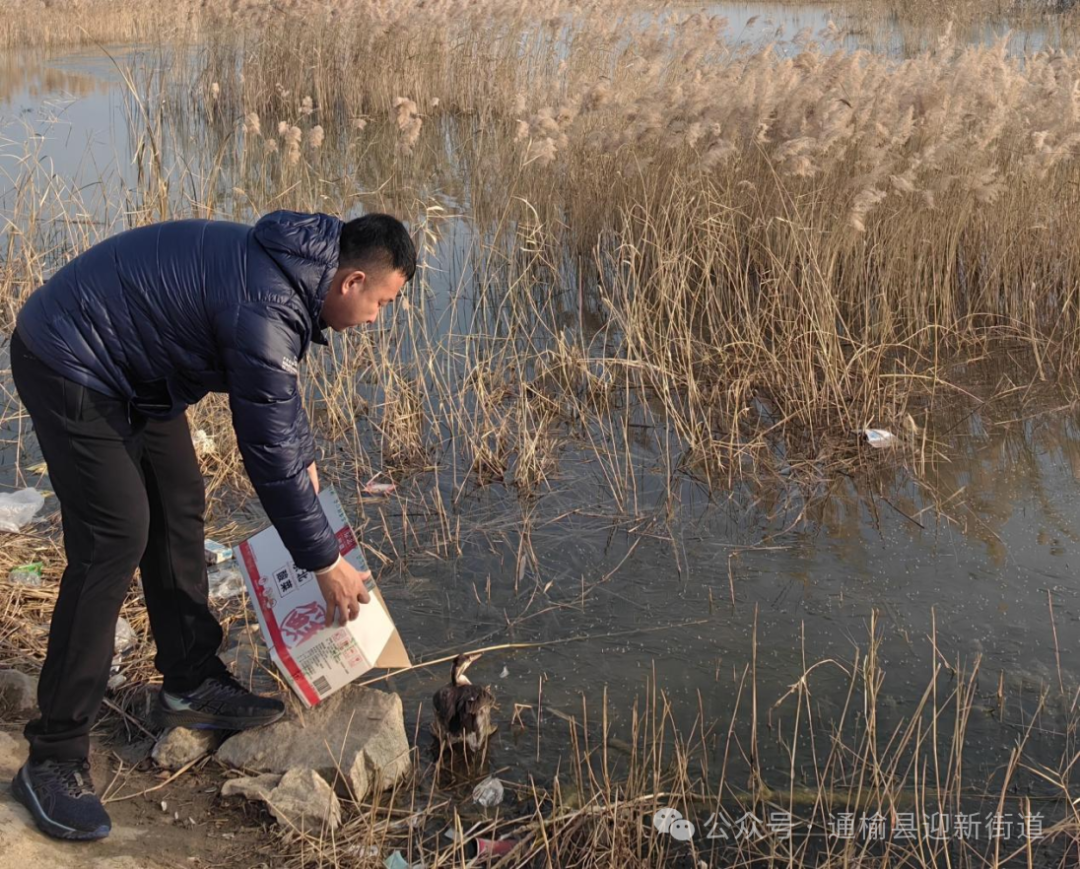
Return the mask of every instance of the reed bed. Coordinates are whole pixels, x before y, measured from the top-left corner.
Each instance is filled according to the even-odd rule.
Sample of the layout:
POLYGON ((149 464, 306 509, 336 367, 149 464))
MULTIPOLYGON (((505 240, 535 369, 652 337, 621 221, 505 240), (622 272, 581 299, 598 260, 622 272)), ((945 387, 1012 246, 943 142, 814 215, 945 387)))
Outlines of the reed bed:
MULTIPOLYGON (((400 0, 382 5, 245 5, 163 75, 131 71, 131 118, 140 173, 122 218, 127 224, 189 213, 249 219, 274 207, 395 210, 413 223, 427 253, 410 308, 386 332, 339 343, 346 366, 314 364, 328 442, 350 440, 355 411, 379 412, 383 454, 402 470, 429 466, 455 431, 455 486, 474 468, 495 479, 526 455, 520 479, 531 489, 551 476, 557 429, 587 420, 594 442, 608 444, 632 425, 649 425, 677 468, 724 486, 747 469, 802 458, 842 464, 853 459, 854 433, 869 424, 920 431, 934 402, 963 393, 951 374, 956 363, 1002 350, 1039 380, 1069 377, 1077 364, 1077 147, 1080 142, 1076 58, 1056 51, 1016 57, 1004 38, 992 47, 963 47, 946 28, 933 49, 904 61, 837 47, 837 27, 764 44, 733 43, 720 16, 602 4, 518 5, 505 0, 423 6, 400 0), (363 409, 354 406, 355 363, 366 367, 360 379, 383 384, 363 409), (461 250, 447 250, 451 234, 468 235, 461 250)), ((54 180, 40 187, 24 176, 15 187, 26 192, 15 224, 46 228, 67 252, 116 227, 77 227, 54 180)), ((60 253, 37 237, 7 258, 7 287, 31 287, 60 253)))

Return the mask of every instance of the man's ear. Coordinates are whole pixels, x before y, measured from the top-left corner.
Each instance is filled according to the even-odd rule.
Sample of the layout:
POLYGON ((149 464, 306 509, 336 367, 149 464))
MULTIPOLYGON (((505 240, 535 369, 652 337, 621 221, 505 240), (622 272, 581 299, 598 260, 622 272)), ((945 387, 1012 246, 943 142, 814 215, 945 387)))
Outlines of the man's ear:
POLYGON ((366 282, 366 274, 362 270, 356 269, 350 269, 346 273, 342 282, 342 288, 344 292, 349 293, 359 292, 363 290, 366 282))

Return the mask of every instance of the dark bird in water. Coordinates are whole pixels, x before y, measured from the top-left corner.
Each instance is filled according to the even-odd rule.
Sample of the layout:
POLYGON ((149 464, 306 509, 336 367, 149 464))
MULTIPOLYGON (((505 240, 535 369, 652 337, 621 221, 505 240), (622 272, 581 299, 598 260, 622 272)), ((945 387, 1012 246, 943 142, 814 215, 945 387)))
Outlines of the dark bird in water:
POLYGON ((495 698, 489 687, 471 683, 465 672, 482 654, 477 652, 469 654, 459 654, 452 663, 449 685, 440 688, 434 695, 434 717, 432 725, 433 734, 444 749, 462 743, 468 751, 479 752, 497 728, 491 721, 491 712, 495 704, 495 698))

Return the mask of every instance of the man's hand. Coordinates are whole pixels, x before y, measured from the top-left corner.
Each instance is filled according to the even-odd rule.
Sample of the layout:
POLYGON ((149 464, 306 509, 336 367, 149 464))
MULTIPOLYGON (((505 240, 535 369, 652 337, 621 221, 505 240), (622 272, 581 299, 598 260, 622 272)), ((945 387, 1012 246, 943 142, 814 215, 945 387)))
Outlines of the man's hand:
POLYGON ((313 463, 306 469, 310 478, 316 494, 318 495, 320 491, 320 487, 318 475, 315 463, 313 463))
POLYGON ((333 569, 324 574, 315 576, 326 602, 326 627, 333 625, 336 610, 338 624, 343 627, 348 620, 354 620, 359 614, 359 605, 369 603, 370 597, 364 583, 372 575, 370 571, 360 572, 342 558, 333 569))

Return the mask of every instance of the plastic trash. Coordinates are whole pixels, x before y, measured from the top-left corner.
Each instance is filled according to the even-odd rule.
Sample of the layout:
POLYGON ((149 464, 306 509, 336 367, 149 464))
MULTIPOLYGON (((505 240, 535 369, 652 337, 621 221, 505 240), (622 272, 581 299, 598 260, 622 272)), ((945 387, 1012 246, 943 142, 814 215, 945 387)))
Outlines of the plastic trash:
POLYGON ((865 429, 863 433, 871 447, 876 448, 886 448, 895 446, 898 442, 896 436, 888 430, 882 429, 865 429))
POLYGON ((384 869, 410 869, 409 864, 400 851, 396 850, 383 861, 384 869))
POLYGON ((509 676, 509 670, 505 665, 499 675, 499 679, 503 679, 509 676))
POLYGON ((0 531, 17 532, 32 520, 44 505, 44 498, 40 492, 33 488, 27 488, 17 492, 0 494, 0 531))
POLYGON ((213 600, 227 600, 241 595, 244 591, 244 579, 239 569, 232 565, 225 565, 208 571, 209 589, 209 598, 213 600))
POLYGON ((366 495, 374 497, 385 497, 392 493, 396 488, 395 484, 388 482, 376 482, 374 477, 364 485, 362 491, 366 495))
POLYGON ((234 556, 233 549, 208 538, 204 540, 204 555, 207 565, 211 566, 223 563, 233 559, 234 556))
POLYGON ((469 844, 474 846, 466 849, 466 858, 471 859, 478 856, 502 856, 508 853, 518 844, 518 840, 509 838, 496 840, 483 838, 477 838, 469 844))
POLYGON ((115 633, 114 654, 118 656, 130 649, 137 643, 138 639, 137 635, 134 630, 125 618, 120 617, 117 622, 115 633))
POLYGON ((492 776, 480 782, 474 789, 472 796, 475 801, 485 808, 490 808, 500 804, 504 798, 504 788, 500 780, 496 776, 492 776))
POLYGON ((110 672, 110 677, 114 678, 119 674, 119 670, 124 654, 137 644, 138 638, 135 632, 126 619, 120 617, 117 622, 114 640, 114 656, 111 661, 110 672))
POLYGON ((9 579, 12 583, 32 587, 40 587, 42 583, 43 562, 35 562, 16 567, 9 573, 9 579))
POLYGON ((216 453, 216 444, 213 438, 206 433, 204 429, 197 429, 192 436, 192 440, 197 456, 207 455, 216 453))
POLYGON ((127 680, 127 676, 117 673, 110 676, 110 677, 107 683, 108 690, 113 691, 125 684, 127 680))
MULTIPOLYGON (((444 831, 444 836, 451 841, 455 842, 464 841, 463 848, 466 859, 473 859, 479 856, 502 856, 509 852, 517 845, 519 840, 508 838, 495 840, 481 837, 471 838, 470 831, 462 834, 455 828, 450 828, 444 831)), ((472 829, 476 829, 475 825, 472 829)))

